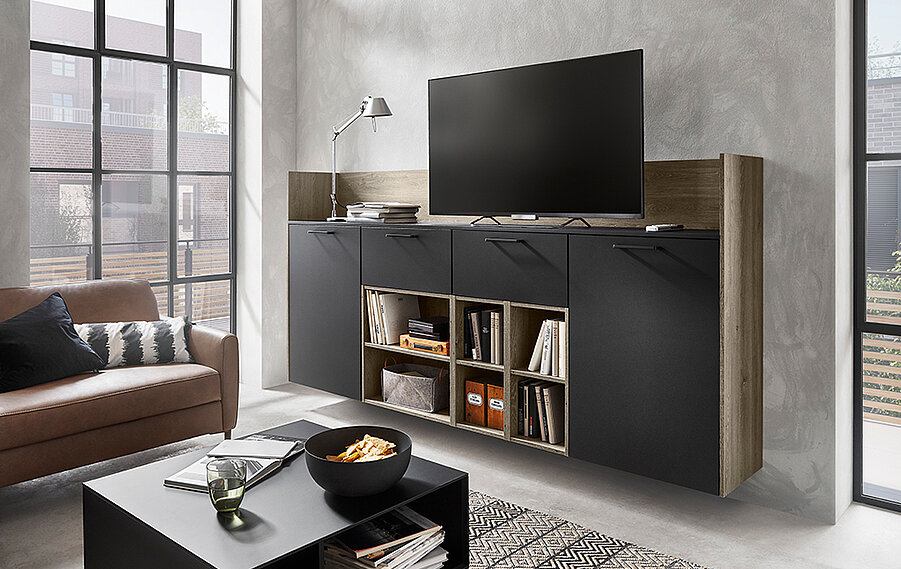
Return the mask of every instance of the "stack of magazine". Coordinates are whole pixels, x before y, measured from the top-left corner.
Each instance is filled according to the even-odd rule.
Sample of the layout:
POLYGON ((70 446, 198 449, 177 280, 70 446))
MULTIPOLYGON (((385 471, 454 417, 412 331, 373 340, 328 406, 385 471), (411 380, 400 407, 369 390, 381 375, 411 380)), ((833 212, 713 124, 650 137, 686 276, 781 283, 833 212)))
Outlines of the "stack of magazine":
POLYGON ((378 518, 362 524, 325 543, 324 549, 326 569, 440 569, 448 559, 447 551, 440 547, 444 539, 444 531, 441 527, 408 507, 403 506, 378 518))
POLYGON ((348 220, 367 222, 386 223, 415 223, 417 219, 416 215, 421 206, 415 204, 396 202, 361 202, 346 206, 348 220))
POLYGON ((246 489, 259 482, 275 471, 285 462, 303 451, 306 439, 286 436, 258 433, 239 439, 224 441, 212 449, 202 458, 164 480, 164 485, 173 488, 204 492, 208 491, 206 472, 206 464, 217 457, 235 457, 244 459, 246 466, 246 489))

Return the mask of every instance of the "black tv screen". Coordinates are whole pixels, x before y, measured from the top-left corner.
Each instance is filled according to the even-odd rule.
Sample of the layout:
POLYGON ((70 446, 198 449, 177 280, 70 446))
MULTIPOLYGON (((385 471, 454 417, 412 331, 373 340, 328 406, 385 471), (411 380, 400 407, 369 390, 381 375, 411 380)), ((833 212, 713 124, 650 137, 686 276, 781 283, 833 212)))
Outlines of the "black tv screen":
POLYGON ((429 80, 429 211, 436 215, 500 215, 525 214, 574 217, 642 217, 644 153, 643 118, 643 50, 629 51, 429 80))

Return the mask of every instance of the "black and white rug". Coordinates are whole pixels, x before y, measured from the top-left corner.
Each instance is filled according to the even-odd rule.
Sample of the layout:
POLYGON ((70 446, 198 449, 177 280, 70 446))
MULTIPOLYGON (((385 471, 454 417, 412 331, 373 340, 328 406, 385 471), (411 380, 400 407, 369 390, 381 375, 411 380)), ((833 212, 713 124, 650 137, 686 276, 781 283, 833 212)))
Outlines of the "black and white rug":
POLYGON ((589 530, 571 522, 514 504, 474 491, 469 492, 470 569, 595 569, 705 569, 699 565, 589 530))

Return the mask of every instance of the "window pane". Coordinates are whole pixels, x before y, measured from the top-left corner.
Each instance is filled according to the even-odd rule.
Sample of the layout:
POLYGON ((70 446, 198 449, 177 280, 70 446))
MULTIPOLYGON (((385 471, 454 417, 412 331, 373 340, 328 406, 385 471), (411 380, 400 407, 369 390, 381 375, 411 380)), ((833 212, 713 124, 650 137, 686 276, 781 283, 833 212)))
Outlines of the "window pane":
POLYGON ((230 97, 230 81, 228 76, 188 71, 179 71, 178 82, 179 119, 178 128, 178 170, 203 171, 227 171, 229 167, 230 126, 229 121, 230 97))
POLYGON ((183 61, 221 67, 231 67, 231 0, 175 0, 175 58, 183 61))
POLYGON ((116 49, 166 56, 166 0, 106 0, 106 47, 116 49))
POLYGON ((166 281, 168 273, 168 206, 167 176, 162 175, 105 175, 103 179, 101 194, 103 259, 102 264, 103 278, 141 278, 153 281, 166 281))
POLYGON ((191 276, 224 273, 229 272, 229 179, 225 176, 179 176, 178 181, 177 200, 178 246, 178 256, 179 276, 191 276))
POLYGON ((901 324, 901 252, 901 236, 899 220, 901 205, 901 161, 885 162, 868 162, 867 175, 867 219, 866 252, 867 278, 867 321, 872 322, 894 324, 901 324))
POLYGON ((160 285, 151 287, 156 298, 158 306, 158 311, 162 319, 168 317, 168 309, 169 305, 168 292, 168 286, 164 285, 160 285))
POLYGON ((30 159, 31 167, 74 168, 90 168, 92 164, 92 106, 93 98, 91 59, 39 51, 31 51, 31 97, 30 108, 31 126, 30 159))
POLYGON ((104 169, 144 169, 163 170, 167 168, 168 145, 166 104, 168 90, 162 79, 167 71, 167 65, 112 58, 103 58, 102 63, 102 163, 104 169))
POLYGON ((867 120, 867 151, 872 153, 901 152, 901 4, 896 0, 869 0, 868 5, 868 43, 867 120))
POLYGON ((93 10, 94 0, 32 0, 30 17, 31 23, 31 39, 41 41, 87 48, 93 48, 94 40, 94 15, 93 10))
POLYGON ((901 502, 901 455, 898 451, 901 447, 901 337, 875 334, 862 334, 863 426, 863 491, 865 495, 901 502))
POLYGON ((231 281, 214 281, 199 283, 179 284, 174 286, 174 316, 185 316, 190 322, 214 327, 226 331, 230 331, 231 293, 231 281))
POLYGON ((90 174, 48 173, 32 173, 30 182, 31 198, 30 214, 31 218, 31 248, 30 279, 31 285, 41 285, 54 283, 83 281, 93 277, 92 237, 93 233, 92 218, 93 203, 91 179, 90 174))

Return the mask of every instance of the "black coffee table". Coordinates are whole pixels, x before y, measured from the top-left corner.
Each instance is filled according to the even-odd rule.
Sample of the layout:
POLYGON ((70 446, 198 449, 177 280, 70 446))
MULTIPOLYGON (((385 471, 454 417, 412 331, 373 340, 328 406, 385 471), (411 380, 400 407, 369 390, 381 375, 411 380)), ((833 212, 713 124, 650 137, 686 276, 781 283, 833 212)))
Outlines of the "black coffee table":
MULTIPOLYGON (((444 527, 446 535, 443 547, 450 553, 446 568, 468 567, 468 474, 414 456, 405 477, 393 488, 382 494, 366 498, 340 498, 324 492, 310 477, 302 455, 248 491, 241 506, 243 526, 236 528, 218 518, 206 494, 163 487, 163 479, 203 456, 207 450, 200 450, 87 482, 83 488, 84 552, 86 569, 113 568, 147 569, 206 568, 228 569, 279 568, 316 568, 322 566, 322 542, 356 525, 403 505, 408 505, 444 527)), ((307 421, 299 421, 264 432, 307 437, 326 428, 307 421)))

